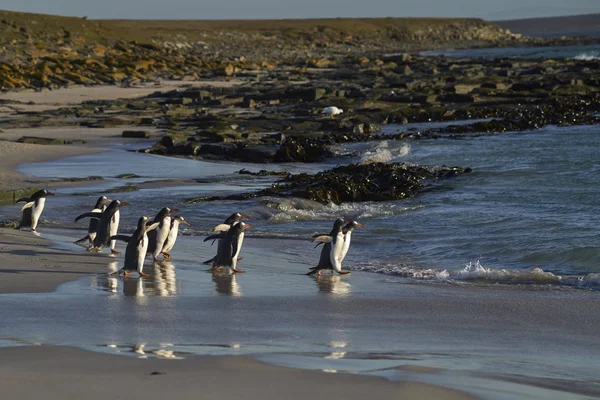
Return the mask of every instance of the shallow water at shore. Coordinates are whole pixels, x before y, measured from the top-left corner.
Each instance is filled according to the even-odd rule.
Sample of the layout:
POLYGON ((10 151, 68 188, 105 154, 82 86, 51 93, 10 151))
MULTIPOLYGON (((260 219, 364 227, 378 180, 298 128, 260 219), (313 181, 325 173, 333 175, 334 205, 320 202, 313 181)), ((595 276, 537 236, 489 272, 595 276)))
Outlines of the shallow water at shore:
POLYGON ((448 57, 463 58, 495 58, 499 57, 532 59, 533 58, 572 58, 582 60, 589 60, 600 59, 600 44, 592 44, 588 45, 566 46, 517 47, 513 48, 501 48, 461 49, 454 50, 430 51, 421 52, 422 56, 436 56, 443 55, 448 57))
MULTIPOLYGON (((600 167, 594 154, 600 139, 598 126, 559 128, 550 126, 536 132, 509 133, 492 136, 459 140, 386 141, 343 145, 334 148, 342 162, 396 162, 473 167, 474 173, 435 183, 419 196, 402 201, 323 205, 309 200, 266 197, 241 201, 186 203, 186 198, 257 190, 273 183, 276 179, 235 174, 242 168, 257 171, 264 168, 294 172, 315 172, 334 165, 335 160, 327 164, 297 164, 263 165, 220 163, 148 155, 117 150, 111 152, 70 158, 48 163, 23 165, 20 170, 27 174, 49 178, 96 175, 106 176, 106 180, 84 187, 59 188, 43 215, 51 227, 80 228, 86 225, 72 223, 74 216, 87 211, 97 196, 107 189, 128 184, 142 186, 138 191, 110 194, 135 205, 122 211, 122 231, 132 231, 141 212, 153 214, 166 205, 179 208, 192 227, 181 232, 185 235, 203 235, 235 210, 249 214, 255 227, 248 233, 248 237, 309 239, 313 233, 329 231, 332 220, 339 216, 356 219, 367 225, 367 229, 356 232, 348 260, 349 269, 380 273, 400 279, 465 282, 491 284, 549 285, 553 287, 573 287, 597 290, 600 286, 600 248, 597 242, 600 208, 595 200, 599 195, 598 172, 600 167), (115 179, 119 173, 134 173, 141 177, 130 179, 115 179), (143 184, 167 178, 181 180, 166 184, 143 184)), ((16 207, 5 207, 0 210, 0 218, 16 212, 16 207)), ((296 256, 301 259, 311 246, 299 251, 296 256)))

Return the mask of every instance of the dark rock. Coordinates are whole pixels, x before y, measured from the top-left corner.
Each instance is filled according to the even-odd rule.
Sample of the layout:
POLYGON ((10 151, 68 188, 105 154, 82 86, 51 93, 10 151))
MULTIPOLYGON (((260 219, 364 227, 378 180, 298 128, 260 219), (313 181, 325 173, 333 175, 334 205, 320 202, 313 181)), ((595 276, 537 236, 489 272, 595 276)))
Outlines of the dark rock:
POLYGON ((147 131, 126 130, 122 132, 122 137, 125 138, 149 138, 151 137, 151 133, 147 131))

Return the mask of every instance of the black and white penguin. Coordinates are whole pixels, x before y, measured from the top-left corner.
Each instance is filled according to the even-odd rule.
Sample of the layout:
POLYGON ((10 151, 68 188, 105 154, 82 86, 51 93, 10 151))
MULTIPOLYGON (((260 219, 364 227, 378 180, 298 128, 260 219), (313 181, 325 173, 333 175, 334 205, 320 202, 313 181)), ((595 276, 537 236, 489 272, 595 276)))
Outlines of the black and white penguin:
MULTIPOLYGON (((230 215, 223 223, 218 225, 213 228, 212 234, 217 234, 221 232, 227 232, 233 224, 237 223, 243 219, 249 219, 250 217, 237 212, 230 215)), ((215 262, 216 256, 202 263, 210 266, 215 262)), ((242 238, 243 241, 243 235, 242 238)))
POLYGON ((18 229, 30 227, 33 232, 35 232, 41 215, 45 205, 46 197, 49 196, 54 196, 54 194, 45 189, 36 192, 29 197, 20 198, 15 203, 25 202, 26 204, 21 208, 22 214, 21 222, 17 228, 18 229))
POLYGON ((82 214, 75 219, 75 222, 87 217, 94 218, 99 220, 97 232, 92 245, 88 250, 94 250, 101 252, 104 247, 110 246, 112 254, 116 254, 121 253, 115 250, 116 240, 110 238, 113 236, 117 235, 120 219, 120 207, 129 205, 129 203, 118 200, 113 200, 108 206, 104 212, 91 212, 82 214))
POLYGON ((228 218, 227 217, 223 223, 218 225, 214 227, 212 233, 214 233, 228 231, 233 224, 244 219, 249 219, 250 217, 246 215, 244 215, 238 212, 231 214, 228 218))
POLYGON ((365 228, 365 225, 360 223, 356 221, 351 221, 345 225, 342 229, 344 236, 344 245, 342 250, 342 254, 341 261, 345 259, 349 249, 351 241, 351 237, 353 230, 358 227, 365 228))
POLYGON ((235 222, 228 231, 211 235, 204 239, 204 241, 214 240, 218 239, 219 241, 217 254, 214 258, 212 264, 212 271, 230 273, 243 273, 244 271, 237 269, 237 264, 241 248, 243 244, 245 230, 252 227, 252 224, 247 224, 242 221, 235 222))
POLYGON ((171 228, 165 242, 161 253, 165 259, 171 259, 171 255, 170 252, 174 246, 178 236, 179 227, 180 223, 190 227, 190 224, 185 220, 183 216, 178 215, 173 217, 171 223, 171 228))
POLYGON ((137 227, 131 236, 121 235, 114 235, 110 237, 110 240, 122 240, 128 243, 127 244, 125 254, 124 267, 120 270, 125 276, 134 271, 138 271, 139 275, 145 277, 150 275, 143 273, 143 268, 148 246, 148 237, 147 232, 152 230, 158 227, 158 223, 148 225, 148 222, 153 218, 148 216, 143 216, 138 221, 137 227))
POLYGON ((342 263, 346 256, 350 246, 352 231, 358 227, 364 228, 364 225, 355 221, 349 221, 344 227, 340 226, 346 221, 339 219, 334 223, 334 227, 329 235, 314 235, 313 241, 319 242, 316 247, 321 244, 324 244, 321 252, 319 261, 316 267, 311 268, 307 275, 311 275, 317 272, 320 276, 322 270, 333 270, 342 275, 350 273, 341 271, 342 263), (340 233, 338 229, 341 227, 341 233, 342 241, 339 243, 340 233), (341 248, 335 248, 335 245, 338 245, 342 243, 341 248))
MULTIPOLYGON (((96 235, 98 229, 99 223, 99 219, 91 218, 89 224, 88 230, 88 234, 82 238, 73 243, 82 244, 87 240, 90 247, 93 245, 93 241, 96 235)), ((93 213, 104 212, 111 200, 104 196, 100 196, 97 201, 95 205, 91 211, 93 213)))
POLYGON ((152 222, 153 224, 158 223, 158 227, 149 234, 149 242, 147 250, 147 254, 152 254, 152 256, 155 261, 159 261, 158 256, 162 253, 164 245, 171 229, 172 214, 179 211, 178 209, 172 209, 168 207, 164 207, 156 216, 152 222))

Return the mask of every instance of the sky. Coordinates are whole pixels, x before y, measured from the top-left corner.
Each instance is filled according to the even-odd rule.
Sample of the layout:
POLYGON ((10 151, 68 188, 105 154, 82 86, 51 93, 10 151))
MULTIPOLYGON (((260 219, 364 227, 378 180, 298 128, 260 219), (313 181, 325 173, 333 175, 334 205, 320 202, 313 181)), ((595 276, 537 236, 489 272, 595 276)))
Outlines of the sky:
POLYGON ((412 0, 220 0, 216 1, 196 0, 0 0, 0 9, 70 16, 86 16, 93 19, 251 19, 297 18, 363 17, 476 17, 493 20, 600 13, 600 0, 412 0))

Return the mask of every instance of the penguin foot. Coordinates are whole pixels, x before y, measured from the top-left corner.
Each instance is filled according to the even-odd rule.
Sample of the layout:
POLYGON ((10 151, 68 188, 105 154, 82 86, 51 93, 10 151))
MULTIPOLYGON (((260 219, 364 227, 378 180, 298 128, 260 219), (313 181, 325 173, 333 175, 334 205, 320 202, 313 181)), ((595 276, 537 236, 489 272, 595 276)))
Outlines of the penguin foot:
POLYGON ((171 257, 170 253, 164 252, 160 253, 163 255, 163 260, 171 259, 171 257))
POLYGON ((125 270, 122 270, 123 276, 129 276, 130 274, 131 273, 125 270))
POLYGON ((111 254, 115 255, 120 254, 121 254, 121 251, 116 251, 118 250, 111 249, 111 254))
POLYGON ((238 273, 245 273, 245 272, 244 270, 240 270, 235 268, 234 267, 233 272, 238 273))
POLYGON ((140 277, 148 277, 151 275, 147 274, 143 273, 144 272, 139 272, 140 277))
POLYGON ((348 275, 351 273, 348 271, 344 271, 346 272, 339 272, 340 275, 348 275))

